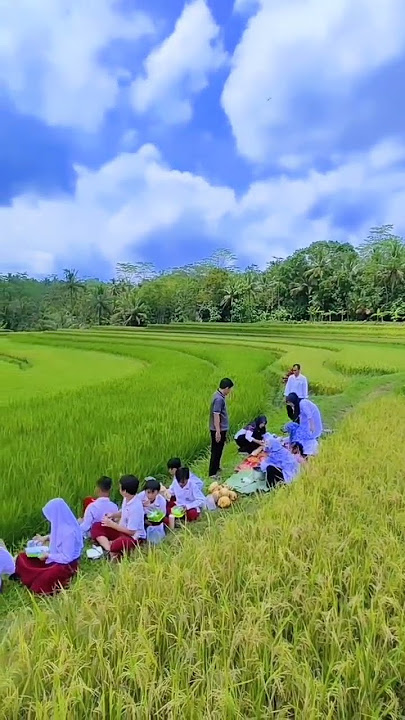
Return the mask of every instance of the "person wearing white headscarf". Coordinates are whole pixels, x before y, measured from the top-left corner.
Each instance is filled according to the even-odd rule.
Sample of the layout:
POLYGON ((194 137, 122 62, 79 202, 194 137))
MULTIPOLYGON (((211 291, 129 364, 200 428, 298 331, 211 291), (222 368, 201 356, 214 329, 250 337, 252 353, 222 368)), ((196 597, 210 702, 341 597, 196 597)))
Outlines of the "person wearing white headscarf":
POLYGON ((66 587, 77 571, 79 559, 83 548, 83 538, 80 526, 73 513, 64 500, 59 497, 48 502, 43 509, 43 514, 50 524, 50 534, 44 538, 35 538, 43 543, 49 542, 46 550, 40 558, 33 558, 27 557, 26 553, 22 553, 17 557, 16 566, 16 573, 22 582, 33 592, 43 594, 51 594, 62 587, 66 587))
POLYGON ((2 576, 9 576, 15 574, 15 563, 13 558, 1 541, 0 542, 0 593, 2 590, 2 576))

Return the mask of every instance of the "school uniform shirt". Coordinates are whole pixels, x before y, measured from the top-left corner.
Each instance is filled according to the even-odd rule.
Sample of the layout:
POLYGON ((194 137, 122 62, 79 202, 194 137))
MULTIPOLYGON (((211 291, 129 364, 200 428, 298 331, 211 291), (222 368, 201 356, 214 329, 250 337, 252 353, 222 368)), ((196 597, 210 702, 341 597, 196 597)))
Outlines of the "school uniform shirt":
POLYGON ((262 461, 260 467, 262 472, 266 472, 267 468, 271 466, 278 468, 282 471, 284 480, 287 483, 291 483, 299 472, 300 468, 300 464, 297 459, 297 457, 284 447, 280 439, 272 437, 273 438, 266 438, 265 457, 262 461))
MULTIPOLYGON (((143 507, 144 513, 146 516, 151 512, 155 510, 160 510, 166 514, 166 508, 167 506, 166 501, 162 495, 158 494, 154 502, 148 505, 147 507, 143 507)), ((142 491, 138 496, 142 504, 148 500, 147 496, 146 491, 142 491)))
POLYGON ((308 382, 305 376, 300 373, 297 378, 295 375, 290 375, 287 381, 285 388, 284 395, 287 396, 290 394, 295 393, 300 400, 308 398, 308 382))
MULTIPOLYGON (((163 523, 161 525, 149 526, 146 529, 146 538, 148 542, 152 542, 155 544, 165 538, 165 527, 163 523)), ((159 510, 166 514, 167 503, 163 496, 158 494, 154 502, 143 508, 146 519, 153 510, 159 510)), ((138 496, 143 504, 144 502, 148 500, 146 491, 142 491, 138 496)))
POLYGON ((310 433, 308 424, 304 421, 303 425, 293 422, 287 423, 284 427, 285 432, 288 432, 289 436, 290 444, 298 442, 302 445, 304 454, 312 456, 316 455, 318 452, 318 441, 313 437, 312 433, 310 433))
POLYGON ((300 425, 303 430, 307 432, 312 439, 319 439, 323 431, 323 425, 320 411, 316 404, 306 398, 300 402, 300 425), (312 431, 310 426, 312 420, 313 429, 312 431))
POLYGON ((188 510, 193 509, 197 509, 201 510, 206 504, 206 499, 201 490, 191 477, 183 489, 175 478, 169 489, 170 493, 175 496, 177 505, 184 507, 188 510))
POLYGON ((258 428, 257 429, 254 423, 240 429, 236 434, 234 438, 236 440, 244 436, 247 442, 251 443, 255 440, 262 440, 265 434, 264 430, 262 431, 258 428))
POLYGON ((137 537, 141 539, 146 539, 146 533, 144 523, 144 509, 142 503, 138 495, 133 497, 130 501, 124 498, 121 510, 121 519, 118 524, 121 525, 127 529, 135 532, 137 537))
POLYGON ((202 480, 197 476, 193 473, 190 473, 190 479, 193 481, 197 488, 203 492, 204 484, 203 480, 202 480))
POLYGON ((245 437, 246 441, 251 443, 255 439, 254 436, 253 430, 251 429, 242 428, 235 434, 234 439, 236 440, 242 437, 245 437))
POLYGON ((80 525, 83 534, 89 532, 93 524, 97 522, 101 522, 106 514, 118 513, 118 506, 107 497, 99 497, 87 507, 82 521, 80 525))

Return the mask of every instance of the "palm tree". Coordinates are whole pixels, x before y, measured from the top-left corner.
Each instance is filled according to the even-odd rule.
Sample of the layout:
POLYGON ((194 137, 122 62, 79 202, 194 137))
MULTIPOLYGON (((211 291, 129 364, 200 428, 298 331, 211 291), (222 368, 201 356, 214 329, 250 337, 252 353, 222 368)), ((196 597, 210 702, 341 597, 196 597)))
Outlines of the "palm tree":
POLYGON ((224 296, 221 304, 222 310, 228 313, 232 322, 233 310, 234 306, 239 299, 241 292, 241 287, 235 278, 231 278, 229 282, 224 291, 224 296))
POLYGON ((127 290, 118 297, 116 304, 116 312, 111 320, 121 322, 125 325, 133 327, 146 325, 148 318, 146 305, 139 298, 136 290, 127 290))
POLYGON ((384 250, 383 265, 381 269, 381 274, 387 287, 393 293, 397 287, 404 282, 405 274, 405 244, 398 238, 392 238, 385 243, 384 250))
POLYGON ((103 324, 103 319, 110 314, 111 310, 111 304, 112 300, 109 292, 105 285, 100 283, 92 289, 92 306, 97 318, 97 321, 99 326, 103 324))
POLYGON ((259 284, 256 272, 251 271, 246 273, 242 280, 241 287, 242 293, 246 298, 249 308, 253 307, 255 297, 256 297, 259 290, 259 284))
POLYGON ((310 267, 304 274, 310 283, 319 283, 323 279, 326 270, 330 264, 330 256, 327 251, 324 247, 319 247, 314 249, 313 254, 310 260, 310 267))
POLYGON ((278 276, 275 275, 269 279, 267 283, 267 287, 270 293, 270 296, 268 300, 267 305, 268 310, 271 310, 275 307, 280 308, 281 302, 281 293, 286 290, 285 282, 278 276))
POLYGON ((301 296, 302 297, 310 300, 311 294, 311 288, 310 284, 300 279, 291 287, 291 295, 296 298, 301 296))
POLYGON ((70 297, 70 301, 71 311, 73 311, 74 303, 78 293, 82 289, 83 285, 78 276, 78 272, 73 269, 63 269, 64 277, 64 281, 65 287, 70 297))

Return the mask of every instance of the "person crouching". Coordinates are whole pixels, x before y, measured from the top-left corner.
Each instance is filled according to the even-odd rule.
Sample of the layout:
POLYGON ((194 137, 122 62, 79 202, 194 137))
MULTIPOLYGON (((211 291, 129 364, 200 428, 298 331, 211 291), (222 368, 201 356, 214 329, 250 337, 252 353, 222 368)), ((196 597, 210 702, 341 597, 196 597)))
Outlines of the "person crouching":
POLYGON ((189 523, 198 519, 202 509, 206 503, 206 498, 199 487, 190 475, 190 471, 188 467, 183 467, 176 470, 175 478, 169 489, 172 496, 174 496, 176 505, 186 508, 186 518, 189 523))

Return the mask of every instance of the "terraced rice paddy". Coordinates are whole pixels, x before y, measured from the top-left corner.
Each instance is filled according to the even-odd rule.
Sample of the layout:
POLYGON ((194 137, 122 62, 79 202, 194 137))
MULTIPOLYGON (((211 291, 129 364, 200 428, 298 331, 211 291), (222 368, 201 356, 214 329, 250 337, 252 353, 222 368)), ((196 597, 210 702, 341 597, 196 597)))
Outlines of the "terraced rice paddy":
MULTIPOLYGON (((337 432, 323 443, 322 452, 295 484, 263 498, 240 502, 234 511, 212 516, 153 551, 145 552, 115 568, 102 563, 85 567, 71 590, 50 601, 33 600, 17 586, 8 587, 0 602, 0 717, 6 720, 85 718, 183 718, 216 720, 270 718, 404 718, 405 616, 405 463, 402 456, 405 439, 405 328, 396 325, 364 326, 346 324, 326 326, 182 326, 141 330, 118 329, 0 336, 0 386, 1 438, 0 461, 0 536, 15 546, 41 527, 41 507, 51 496, 63 495, 77 512, 101 472, 116 477, 125 472, 164 475, 167 457, 179 454, 203 474, 207 468, 207 405, 219 379, 226 374, 237 381, 230 407, 233 430, 263 410, 268 413, 270 429, 277 431, 284 419, 280 375, 293 362, 300 362, 328 424, 337 432)), ((235 451, 229 446, 224 460, 230 472, 235 464, 235 451)))

